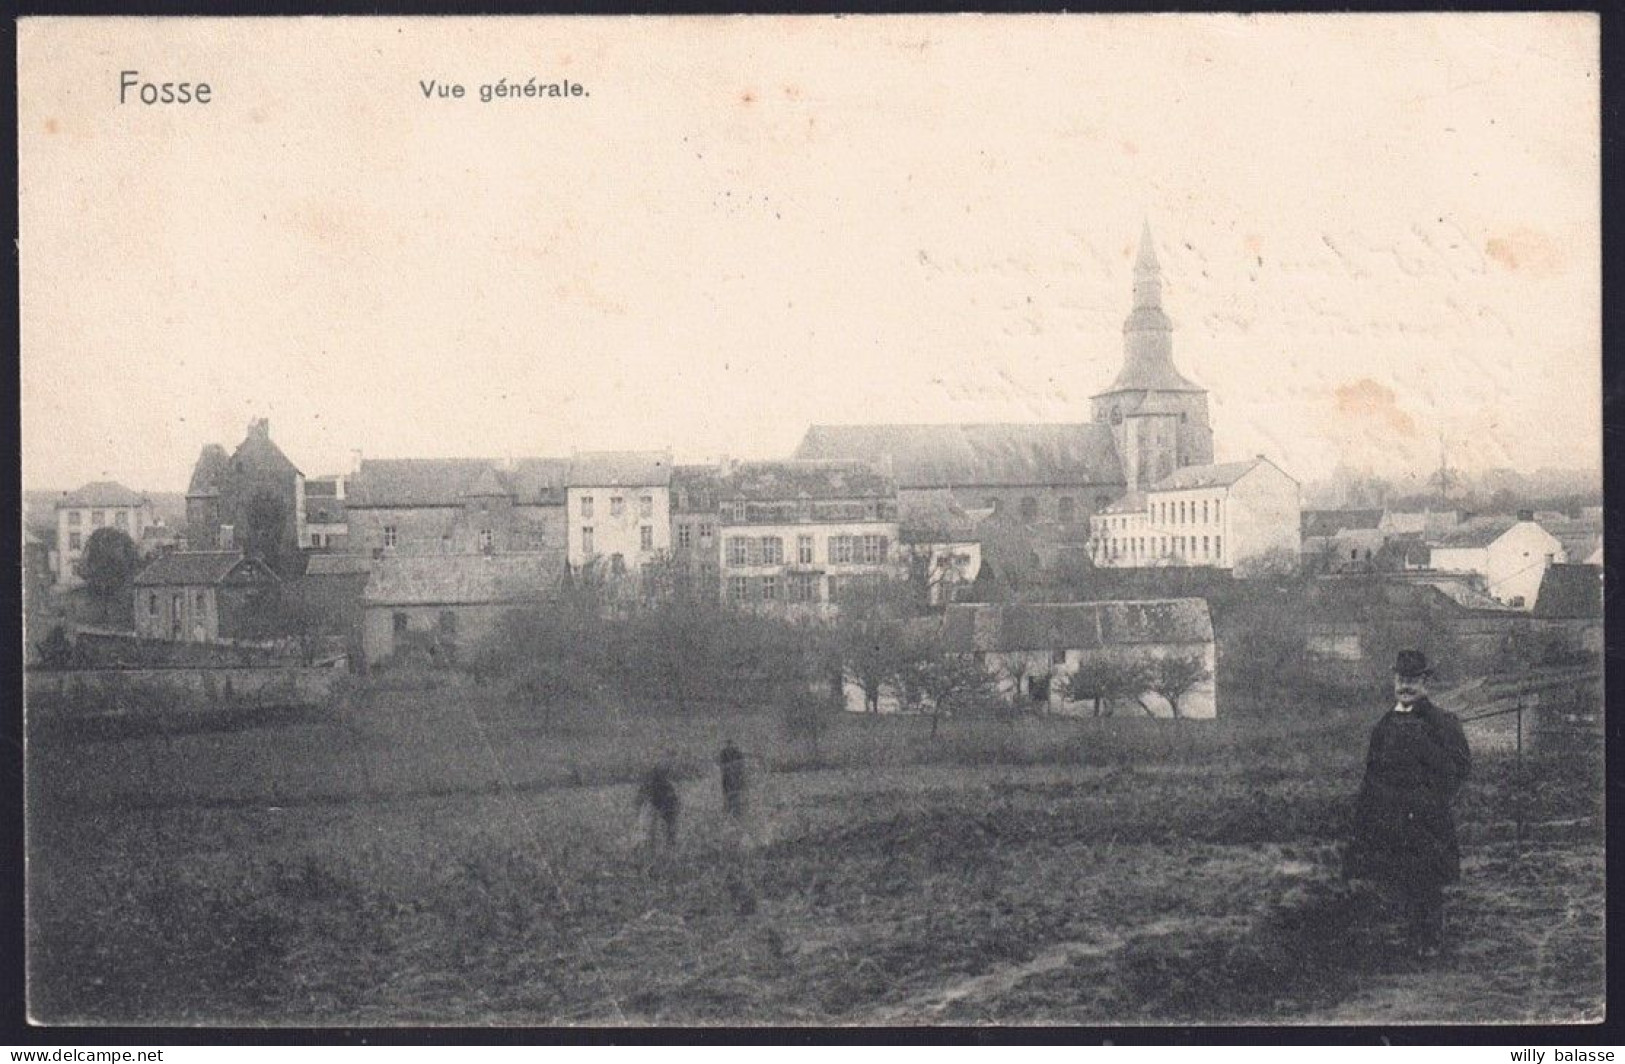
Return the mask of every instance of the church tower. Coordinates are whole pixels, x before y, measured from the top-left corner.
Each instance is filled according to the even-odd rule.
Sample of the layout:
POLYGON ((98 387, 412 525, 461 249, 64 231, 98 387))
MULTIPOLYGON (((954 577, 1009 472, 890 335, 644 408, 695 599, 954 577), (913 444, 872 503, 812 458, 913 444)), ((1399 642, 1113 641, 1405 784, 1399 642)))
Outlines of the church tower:
POLYGON ((1182 466, 1212 463, 1213 451, 1206 390, 1183 377, 1174 366, 1172 355, 1172 325, 1161 306, 1162 278, 1148 222, 1143 228, 1134 267, 1133 306, 1124 326, 1124 365, 1109 389, 1092 398, 1094 422, 1109 425, 1115 439, 1128 491, 1142 491, 1182 466))

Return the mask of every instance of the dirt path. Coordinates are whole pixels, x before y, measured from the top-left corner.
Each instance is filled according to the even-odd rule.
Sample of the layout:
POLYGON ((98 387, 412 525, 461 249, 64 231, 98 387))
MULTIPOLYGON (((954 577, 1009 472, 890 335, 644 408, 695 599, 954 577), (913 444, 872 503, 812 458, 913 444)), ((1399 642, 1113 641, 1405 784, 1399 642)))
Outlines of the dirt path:
POLYGON ((1020 963, 1004 965, 981 975, 959 978, 950 983, 917 993, 904 1001, 878 1010, 863 1022, 879 1025, 922 1025, 936 1022, 949 1008, 961 1002, 992 1002, 1013 990, 1026 980, 1054 972, 1082 959, 1105 956, 1119 951, 1132 941, 1200 930, 1214 921, 1204 918, 1167 917, 1140 926, 1125 934, 1107 931, 1100 939, 1059 943, 1020 963))

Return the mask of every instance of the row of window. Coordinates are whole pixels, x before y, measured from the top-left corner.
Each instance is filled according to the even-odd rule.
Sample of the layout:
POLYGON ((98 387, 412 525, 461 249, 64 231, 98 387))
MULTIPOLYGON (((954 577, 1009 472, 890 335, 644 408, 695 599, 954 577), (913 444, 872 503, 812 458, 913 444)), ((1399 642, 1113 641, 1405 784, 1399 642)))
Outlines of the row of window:
POLYGON ((1168 557, 1171 553, 1188 559, 1217 560, 1222 556, 1222 536, 1186 536, 1112 537, 1101 542, 1104 555, 1109 561, 1120 558, 1145 559, 1153 557, 1168 557))
MULTIPOLYGON (((835 535, 828 537, 826 561, 830 564, 886 564, 889 553, 889 538, 882 535, 864 534, 860 535, 835 535)), ((747 537, 731 536, 726 541, 726 564, 731 567, 762 565, 779 565, 785 563, 785 547, 783 538, 778 536, 747 537)), ((798 535, 796 539, 795 563, 802 565, 816 564, 815 541, 813 535, 798 535)))
POLYGON ((757 502, 735 501, 724 504, 721 516, 732 524, 832 523, 854 521, 896 520, 898 507, 893 500, 843 501, 820 501, 798 500, 777 502, 757 502))
MULTIPOLYGON (((1217 500, 1203 500, 1199 505, 1194 501, 1165 502, 1153 503, 1149 509, 1150 521, 1160 526, 1195 523, 1217 523, 1221 521, 1221 502, 1217 500)), ((1145 515, 1136 513, 1131 515, 1106 517, 1101 519, 1103 527, 1109 531, 1126 531, 1132 522, 1142 520, 1145 515)))
MULTIPOLYGON (((130 514, 128 510, 114 510, 113 515, 113 527, 127 530, 130 525, 130 514)), ((98 510, 90 510, 90 524, 94 527, 104 527, 107 522, 108 511, 98 510)), ((81 527, 83 511, 75 510, 68 510, 67 514, 69 527, 81 527)))
MULTIPOLYGON (((593 526, 581 526, 581 547, 583 555, 591 555, 595 553, 595 531, 593 526)), ((641 525, 639 529, 639 548, 643 551, 651 551, 655 549, 653 531, 653 525, 641 525)))
POLYGON ((697 535, 698 542, 701 549, 707 549, 713 544, 714 528, 712 522, 700 522, 696 525, 684 522, 677 525, 676 532, 676 546, 680 549, 692 549, 697 535))
POLYGON ((828 575, 813 573, 790 573, 781 577, 773 575, 756 577, 735 575, 728 577, 725 587, 727 601, 735 604, 787 602, 793 604, 839 603, 845 595, 872 582, 872 577, 828 575))
MULTIPOLYGON (((593 495, 581 495, 580 500, 580 515, 584 518, 591 518, 595 516, 595 500, 593 495)), ((611 517, 618 517, 623 515, 625 507, 625 496, 615 495, 609 497, 609 513, 611 517)), ((644 494, 638 500, 640 518, 649 518, 653 516, 653 495, 644 494)))

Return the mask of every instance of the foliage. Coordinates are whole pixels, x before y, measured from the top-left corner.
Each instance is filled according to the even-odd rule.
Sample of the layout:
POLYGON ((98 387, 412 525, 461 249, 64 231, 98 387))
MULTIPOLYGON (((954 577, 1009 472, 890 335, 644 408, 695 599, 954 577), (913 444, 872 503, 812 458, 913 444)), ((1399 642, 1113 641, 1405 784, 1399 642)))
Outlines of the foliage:
POLYGON ((841 599, 835 626, 836 638, 843 666, 857 681, 864 691, 866 707, 870 713, 877 712, 882 686, 897 680, 909 661, 911 650, 903 622, 911 611, 912 596, 905 583, 874 581, 854 585, 841 599))
POLYGON ((139 551, 131 538, 120 529, 104 527, 93 532, 86 543, 84 556, 79 564, 79 571, 90 594, 108 611, 116 604, 128 610, 131 584, 140 567, 139 551))
POLYGON ((245 527, 242 532, 243 551, 246 555, 258 558, 280 574, 285 574, 292 559, 287 556, 287 527, 289 516, 287 503, 277 494, 262 490, 249 497, 244 510, 245 527))
POLYGON ((898 679, 908 701, 924 709, 931 717, 931 738, 937 738, 940 720, 943 716, 983 707, 996 696, 992 679, 981 665, 965 655, 951 652, 944 647, 939 636, 934 634, 911 641, 898 679))
POLYGON ((1300 572, 1302 560, 1297 552, 1284 547, 1277 547, 1258 555, 1242 559, 1234 566, 1235 579, 1245 580, 1294 576, 1300 572))
POLYGON ((40 661, 46 668, 57 669, 70 668, 79 662, 79 656, 74 645, 68 636, 63 625, 53 626, 45 638, 36 647, 40 661))
POLYGON ((1143 676, 1145 688, 1159 695, 1167 701, 1175 718, 1180 716, 1180 700, 1194 688, 1211 678, 1211 674, 1202 658, 1194 654, 1176 654, 1158 658, 1147 667, 1143 676))
POLYGON ((1112 703, 1135 698, 1150 687, 1144 667, 1138 663, 1122 662, 1103 656, 1086 656, 1074 672, 1065 678, 1063 694, 1070 701, 1087 701, 1093 704, 1094 716, 1111 715, 1112 703))

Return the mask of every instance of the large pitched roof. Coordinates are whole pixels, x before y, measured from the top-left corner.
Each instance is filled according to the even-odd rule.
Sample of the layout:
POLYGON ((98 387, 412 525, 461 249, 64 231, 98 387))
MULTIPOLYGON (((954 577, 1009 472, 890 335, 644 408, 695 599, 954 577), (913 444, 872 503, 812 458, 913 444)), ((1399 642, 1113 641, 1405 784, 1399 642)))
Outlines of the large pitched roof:
POLYGON ((150 502, 149 497, 113 481, 98 481, 88 483, 72 491, 64 493, 56 503, 57 508, 82 507, 128 507, 145 505, 150 502))
POLYGON ((1600 620, 1603 616, 1603 573, 1600 566, 1584 564, 1555 564, 1548 567, 1543 577, 1533 612, 1535 616, 1548 617, 1581 618, 1600 620))
POLYGON ((1301 534, 1305 537, 1335 536, 1339 531, 1359 529, 1378 529, 1385 511, 1379 509, 1331 509, 1327 510, 1302 510, 1301 515, 1301 534))
POLYGON ((568 476, 569 486, 592 487, 649 487, 669 485, 672 471, 671 454, 664 451, 601 451, 577 453, 572 460, 568 476))
POLYGON ((1110 427, 1091 423, 1033 424, 853 425, 816 425, 809 428, 793 456, 798 459, 848 458, 866 460, 890 471, 900 488, 1089 484, 1123 484, 1123 477, 1110 427))
POLYGON ((189 497, 213 496, 219 493, 221 484, 229 469, 229 458, 224 448, 218 444, 209 444, 204 446, 195 465, 187 491, 189 497))
POLYGON ((865 462, 845 459, 740 462, 721 479, 720 496, 725 499, 770 500, 835 500, 885 498, 895 495, 896 485, 892 480, 865 462))
POLYGON ((470 605, 515 602, 556 591, 565 565, 562 551, 532 552, 533 553, 388 556, 375 560, 363 601, 374 606, 413 605, 470 605))
POLYGON ((1444 531, 1431 541, 1433 546, 1451 548, 1472 548, 1487 547, 1519 523, 1514 516, 1489 516, 1476 518, 1444 531))
POLYGON ((1059 648, 1096 649, 1111 646, 1211 642, 1214 629, 1206 600, 1190 598, 1183 599, 1052 604, 958 604, 949 606, 944 622, 944 640, 949 649, 959 652, 1041 651, 1059 648))
POLYGON ((461 505, 473 496, 496 494, 511 495, 519 505, 561 505, 569 461, 564 459, 530 458, 516 460, 506 470, 498 459, 437 458, 433 459, 379 459, 363 460, 357 473, 348 481, 346 503, 349 507, 461 505))
POLYGON ((330 554, 312 554, 307 559, 305 577, 340 576, 350 576, 369 573, 373 564, 372 560, 368 555, 347 553, 334 553, 330 554))
POLYGON ((239 551, 186 551, 169 553, 158 558, 136 575, 133 583, 138 586, 190 586, 213 585, 222 583, 240 567, 253 569, 258 576, 277 579, 270 569, 257 559, 247 558, 239 551))
POLYGON ((1152 486, 1152 491, 1167 491, 1231 485, 1261 464, 1275 465, 1266 458, 1260 456, 1253 459, 1237 462, 1187 466, 1176 470, 1152 486))

